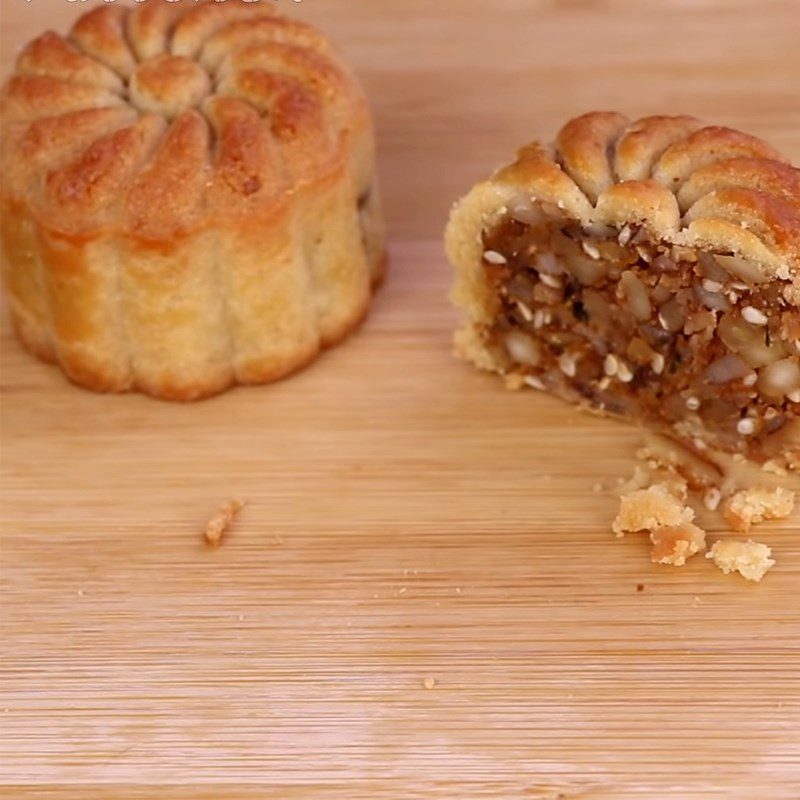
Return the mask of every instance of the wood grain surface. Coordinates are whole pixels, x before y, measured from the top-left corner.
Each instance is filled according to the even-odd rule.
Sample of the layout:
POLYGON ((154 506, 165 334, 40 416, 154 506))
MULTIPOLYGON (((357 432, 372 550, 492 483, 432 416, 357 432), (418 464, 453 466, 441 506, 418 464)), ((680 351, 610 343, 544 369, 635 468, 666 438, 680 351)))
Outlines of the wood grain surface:
MULTIPOLYGON (((683 111, 759 133, 800 161, 800 3, 726 0, 643 1, 401 0, 359 3, 346 0, 277 1, 337 38, 363 77, 374 103, 381 139, 381 170, 393 238, 391 275, 361 333, 302 374, 277 386, 235 391, 205 403, 180 407, 133 396, 98 396, 70 387, 58 373, 23 354, 2 322, 2 650, 0 795, 23 798, 510 798, 595 800, 800 797, 800 517, 760 527, 756 538, 772 545, 779 564, 760 586, 721 574, 700 557, 683 569, 652 566, 641 537, 616 542, 609 530, 615 499, 590 487, 630 474, 639 434, 625 426, 588 417, 534 392, 513 394, 452 358, 442 231, 450 201, 527 139, 548 136, 570 115, 593 108, 616 108, 634 115, 683 111), (237 495, 249 502, 218 551, 203 545, 202 526, 221 503, 237 495)), ((2 66, 7 71, 17 47, 46 26, 62 29, 88 4, 54 0, 2 0, 2 66)), ((702 515, 713 532, 725 530, 718 517, 702 515)))

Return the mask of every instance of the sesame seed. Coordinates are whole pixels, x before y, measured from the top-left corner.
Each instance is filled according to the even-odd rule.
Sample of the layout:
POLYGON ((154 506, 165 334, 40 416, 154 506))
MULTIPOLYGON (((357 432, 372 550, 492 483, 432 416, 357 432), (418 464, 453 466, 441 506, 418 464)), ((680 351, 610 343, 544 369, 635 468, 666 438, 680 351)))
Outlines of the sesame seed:
POLYGON ((541 391, 545 391, 545 386, 542 380, 535 376, 526 376, 524 379, 524 383, 534 389, 541 391))
POLYGON ((699 409, 701 404, 700 400, 697 397, 691 396, 686 399, 686 407, 690 410, 695 411, 699 409))
POLYGON ((662 354, 656 353, 653 357, 651 364, 653 371, 657 374, 662 374, 665 366, 665 359, 662 354))
POLYGON ((800 403, 800 388, 787 394, 787 399, 794 403, 800 403))
POLYGON ((605 376, 598 382, 598 386, 600 390, 605 391, 609 386, 611 382, 611 377, 605 376))
POLYGON ((516 304, 520 313, 527 322, 532 321, 534 317, 533 312, 523 303, 518 300, 516 304))
POLYGON ((574 377, 576 374, 576 361, 574 356, 567 353, 564 353, 559 356, 558 363, 559 367, 563 373, 570 377, 574 377))
POLYGON ((546 312, 542 309, 535 309, 533 320, 534 328, 538 329, 542 327, 546 322, 546 312))
POLYGON ((744 377, 742 380, 742 384, 746 387, 751 387, 756 384, 757 380, 758 380, 758 376, 756 372, 752 372, 744 377))
POLYGON ((723 288, 723 284, 717 282, 709 279, 705 279, 702 281, 702 285, 705 290, 712 293, 717 293, 723 288))
POLYGON ((628 365, 624 362, 620 360, 617 372, 617 378, 624 383, 628 383, 632 381, 634 376, 628 365))
POLYGON ((582 248, 587 255, 596 260, 600 258, 600 252, 598 248, 593 244, 587 241, 582 241, 582 248))
POLYGON ((557 276, 552 275, 545 273, 540 273, 540 279, 547 287, 558 289, 562 288, 563 283, 561 278, 557 276))
POLYGON ((483 255, 485 261, 490 264, 498 265, 502 265, 507 264, 507 258, 500 253, 496 251, 491 250, 487 250, 483 255))
POLYGON ((620 246, 624 246, 628 244, 632 238, 633 232, 630 225, 625 225, 621 230, 618 236, 618 242, 620 246))
POLYGON ((748 322, 755 325, 762 326, 766 325, 768 321, 767 316, 761 311, 751 306, 747 306, 742 309, 742 317, 748 322))
POLYGON ((616 375, 619 367, 618 359, 612 354, 610 354, 605 357, 603 366, 605 375, 612 377, 616 375))

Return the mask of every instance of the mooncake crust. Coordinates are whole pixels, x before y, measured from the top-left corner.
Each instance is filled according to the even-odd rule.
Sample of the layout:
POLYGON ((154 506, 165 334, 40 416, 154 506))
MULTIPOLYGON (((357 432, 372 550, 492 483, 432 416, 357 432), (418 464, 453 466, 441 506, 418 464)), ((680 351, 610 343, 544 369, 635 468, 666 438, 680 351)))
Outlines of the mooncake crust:
POLYGON ((190 400, 215 394, 233 385, 273 382, 312 361, 321 350, 342 340, 362 319, 386 265, 383 223, 376 177, 374 132, 367 99, 351 70, 326 39, 310 26, 278 16, 268 4, 217 3, 179 4, 150 0, 134 7, 104 6, 81 16, 66 37, 49 31, 24 47, 1 94, 0 150, 3 263, 12 321, 22 343, 39 357, 57 363, 74 382, 99 391, 137 390, 167 399, 190 400))

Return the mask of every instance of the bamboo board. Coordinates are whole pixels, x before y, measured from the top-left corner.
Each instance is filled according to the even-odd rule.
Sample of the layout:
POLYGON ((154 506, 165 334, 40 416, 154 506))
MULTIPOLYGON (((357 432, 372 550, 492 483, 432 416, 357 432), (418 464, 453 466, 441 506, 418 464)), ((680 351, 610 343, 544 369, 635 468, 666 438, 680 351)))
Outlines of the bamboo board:
MULTIPOLYGON (((679 110, 754 131, 800 161, 800 8, 790 2, 536 2, 307 0, 283 5, 337 38, 365 80, 378 117, 384 190, 393 238, 391 274, 366 325, 354 338, 290 381, 189 406, 84 393, 21 352, 2 321, 2 650, 0 792, 9 797, 96 798, 578 798, 588 800, 800 797, 800 517, 760 527, 756 537, 773 545, 778 564, 761 586, 724 576, 700 558, 681 570, 652 566, 641 538, 615 541, 608 530, 616 500, 591 488, 630 473, 639 435, 625 426, 584 416, 543 395, 510 392, 451 358, 449 339, 456 318, 445 300, 449 277, 440 238, 450 201, 527 139, 550 136, 565 118, 590 108, 617 108, 633 115, 679 110), (219 551, 205 548, 199 532, 219 504, 236 495, 249 502, 219 551)), ((16 47, 46 26, 64 29, 80 7, 65 0, 2 0, 2 65, 6 72, 16 47)), ((720 519, 703 516, 712 531, 721 531, 720 519)))

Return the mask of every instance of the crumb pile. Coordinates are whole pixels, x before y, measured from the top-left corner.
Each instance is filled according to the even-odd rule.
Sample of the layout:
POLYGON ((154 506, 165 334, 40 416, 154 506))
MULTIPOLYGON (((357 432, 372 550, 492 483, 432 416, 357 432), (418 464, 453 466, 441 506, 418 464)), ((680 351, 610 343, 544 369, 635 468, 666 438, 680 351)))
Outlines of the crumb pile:
MULTIPOLYGON (((747 533, 755 525, 765 520, 786 519, 794 511, 795 493, 782 487, 760 485, 738 490, 733 480, 725 475, 722 469, 704 454, 693 451, 662 436, 651 436, 637 455, 646 464, 638 464, 632 478, 620 484, 620 507, 611 527, 618 538, 630 533, 648 533, 651 544, 651 558, 654 563, 681 566, 691 557, 706 550, 706 532, 695 523, 696 511, 687 503, 691 491, 709 511, 716 511, 721 505, 723 515, 735 533, 747 533)), ((736 572, 748 580, 760 581, 775 564, 770 546, 750 540, 726 538, 715 541, 706 554, 725 574, 736 572)))

